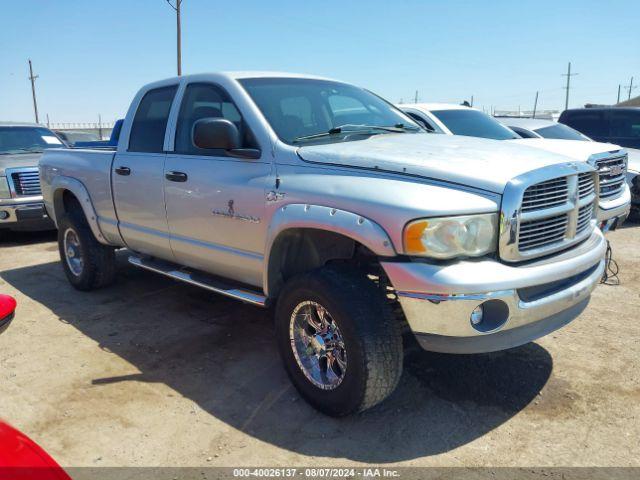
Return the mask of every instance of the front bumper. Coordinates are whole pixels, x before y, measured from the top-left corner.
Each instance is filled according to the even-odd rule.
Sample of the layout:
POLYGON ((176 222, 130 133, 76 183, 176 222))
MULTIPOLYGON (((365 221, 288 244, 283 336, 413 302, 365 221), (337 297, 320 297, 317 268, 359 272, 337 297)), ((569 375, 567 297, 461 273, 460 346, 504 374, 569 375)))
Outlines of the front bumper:
POLYGON ((47 213, 43 201, 33 201, 16 203, 12 200, 0 201, 0 229, 22 230, 26 231, 45 230, 54 229, 55 225, 47 213))
POLYGON ((587 305, 592 291, 598 284, 605 268, 606 241, 601 231, 596 229, 588 240, 572 249, 552 257, 518 266, 508 265, 489 259, 459 261, 446 264, 434 264, 422 262, 383 262, 382 266, 396 291, 407 320, 419 343, 427 350, 450 353, 476 353, 501 350, 527 343, 563 326, 576 318, 587 305), (483 305, 484 316, 480 324, 472 325, 471 314, 478 305, 483 305))
POLYGON ((621 195, 615 199, 605 201, 601 199, 598 214, 598 223, 602 231, 614 230, 616 227, 621 225, 628 216, 630 211, 632 199, 631 189, 626 184, 621 195))

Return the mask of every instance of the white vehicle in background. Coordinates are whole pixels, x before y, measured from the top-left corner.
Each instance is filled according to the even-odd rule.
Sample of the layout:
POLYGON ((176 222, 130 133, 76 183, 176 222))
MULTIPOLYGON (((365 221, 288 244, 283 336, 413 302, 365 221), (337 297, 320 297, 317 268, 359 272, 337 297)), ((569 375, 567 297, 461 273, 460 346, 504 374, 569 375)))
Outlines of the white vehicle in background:
MULTIPOLYGON (((524 138, 538 139, 540 138, 584 141, 589 142, 594 142, 591 138, 564 124, 544 119, 518 118, 510 117, 497 117, 497 120, 524 138)), ((626 148, 628 154, 627 181, 631 194, 631 207, 630 218, 635 221, 640 221, 640 150, 631 148, 626 148)))
POLYGON ((479 137, 496 140, 503 140, 542 149, 546 151, 564 155, 573 159, 587 162, 597 168, 599 172, 600 196, 598 218, 600 227, 603 231, 614 229, 629 216, 631 197, 630 188, 626 181, 628 155, 626 150, 616 145, 587 141, 586 137, 581 140, 573 140, 542 138, 524 138, 493 117, 479 110, 462 105, 441 103, 417 103, 396 105, 428 131, 434 133, 479 137))
POLYGON ((566 125, 551 120, 527 118, 507 117, 494 117, 501 123, 517 133, 520 137, 538 139, 542 138, 564 140, 592 141, 589 137, 566 125))

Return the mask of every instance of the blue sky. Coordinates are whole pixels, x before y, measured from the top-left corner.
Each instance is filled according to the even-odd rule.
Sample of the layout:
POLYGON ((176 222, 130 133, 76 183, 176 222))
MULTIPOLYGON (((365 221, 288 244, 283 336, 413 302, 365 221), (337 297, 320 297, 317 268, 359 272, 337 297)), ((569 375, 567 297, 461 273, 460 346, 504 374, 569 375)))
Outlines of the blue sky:
MULTIPOLYGON (((640 2, 636 0, 438 1, 422 0, 370 1, 300 0, 183 0, 183 73, 229 70, 276 70, 318 74, 348 81, 368 88, 393 101, 412 99, 416 89, 422 101, 460 101, 474 95, 476 107, 507 109, 531 108, 536 90, 540 90, 539 109, 564 107, 564 74, 569 59, 579 76, 573 77, 570 105, 579 107, 586 102, 614 103, 618 84, 627 85, 632 74, 640 86, 640 2)), ((175 75, 175 14, 164 0, 111 0, 107 2, 83 0, 3 0, 0 41, 0 120, 33 120, 27 61, 31 57, 38 77, 37 90, 41 119, 48 113, 52 122, 95 121, 99 112, 106 121, 123 116, 136 89, 148 82, 175 75)))

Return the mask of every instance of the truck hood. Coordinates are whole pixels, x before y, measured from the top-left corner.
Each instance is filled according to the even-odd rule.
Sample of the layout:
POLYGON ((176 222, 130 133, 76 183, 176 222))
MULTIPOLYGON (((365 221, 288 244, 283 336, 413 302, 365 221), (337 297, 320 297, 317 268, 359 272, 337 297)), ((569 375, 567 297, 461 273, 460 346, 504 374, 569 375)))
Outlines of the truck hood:
POLYGON ((552 139, 536 139, 519 139, 509 140, 509 142, 538 148, 554 153, 570 157, 575 160, 586 161, 591 155, 600 153, 613 152, 620 150, 622 147, 613 144, 597 142, 574 140, 552 139))
POLYGON ((26 153, 24 154, 18 154, 0 155, 0 176, 5 176, 5 169, 23 167, 37 167, 42 154, 43 153, 26 153))
POLYGON ((551 165, 570 162, 572 158, 541 150, 541 149, 509 142, 470 137, 428 134, 405 134, 384 134, 371 137, 366 140, 299 147, 298 154, 303 160, 310 162, 393 172, 450 182, 481 189, 501 194, 509 180, 524 173, 551 165))

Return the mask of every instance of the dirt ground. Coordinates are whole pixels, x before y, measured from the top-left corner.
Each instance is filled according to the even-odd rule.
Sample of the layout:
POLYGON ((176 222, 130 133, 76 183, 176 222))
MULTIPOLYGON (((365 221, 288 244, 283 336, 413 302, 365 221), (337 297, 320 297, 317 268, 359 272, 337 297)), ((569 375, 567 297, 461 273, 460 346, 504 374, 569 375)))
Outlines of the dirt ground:
POLYGON ((0 416, 28 434, 64 466, 268 466, 357 465, 366 464, 416 466, 640 466, 640 225, 610 233, 614 256, 620 266, 621 286, 599 286, 583 316, 563 329, 532 344, 501 353, 463 356, 443 355, 414 350, 407 352, 401 385, 389 400, 364 414, 335 420, 315 412, 297 395, 281 367, 274 344, 271 324, 263 311, 129 266, 122 254, 117 285, 87 294, 71 289, 60 267, 55 234, 16 234, 0 245, 0 292, 16 296, 19 306, 15 321, 0 338, 0 416))

